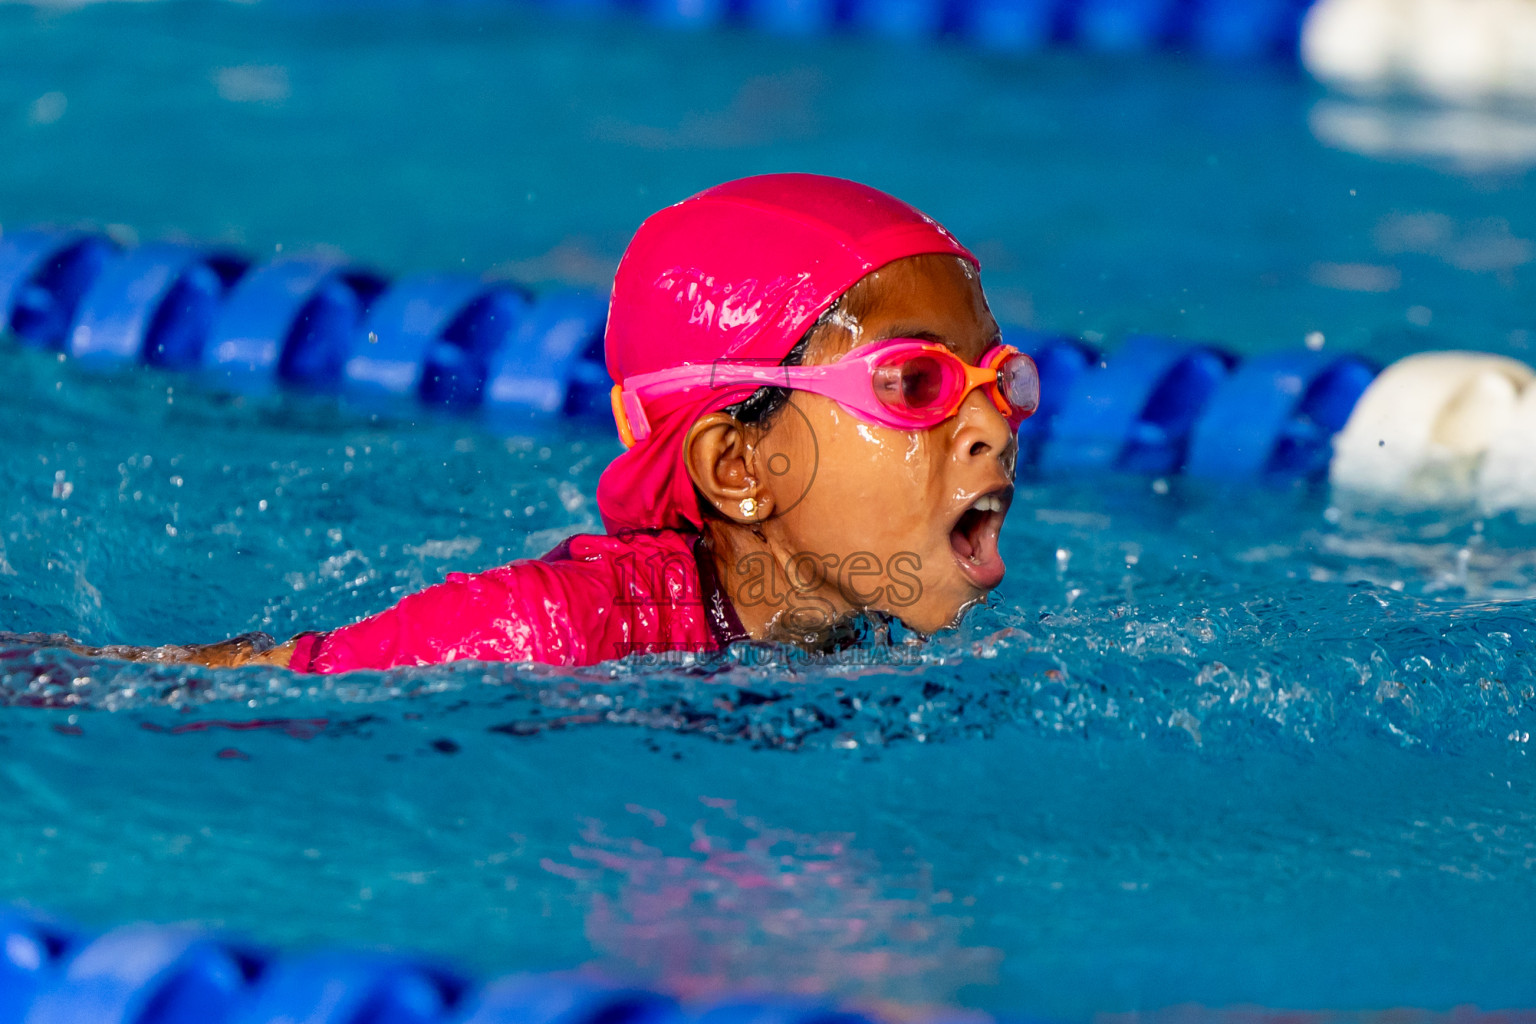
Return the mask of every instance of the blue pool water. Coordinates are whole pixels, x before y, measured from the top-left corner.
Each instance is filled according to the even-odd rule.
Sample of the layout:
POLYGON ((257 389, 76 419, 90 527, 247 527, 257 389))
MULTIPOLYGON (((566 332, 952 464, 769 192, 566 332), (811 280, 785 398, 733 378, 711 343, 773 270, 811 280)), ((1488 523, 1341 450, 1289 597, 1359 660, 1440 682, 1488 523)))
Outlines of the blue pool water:
MULTIPOLYGON (((1536 1003, 1536 775, 1527 752, 1536 714, 1536 531, 1521 517, 1349 507, 1319 488, 1265 489, 1116 477, 1024 481, 1003 539, 1010 572, 994 603, 908 664, 814 664, 762 649, 677 668, 461 666, 318 681, 265 671, 217 673, 99 663, 13 646, 0 653, 0 896, 101 926, 131 918, 206 921, 292 947, 345 943, 423 950, 485 972, 585 964, 697 995, 746 987, 829 994, 868 1004, 948 1004, 1069 1019, 1192 1003, 1314 1009, 1505 1007, 1536 1003)), ((389 271, 466 268, 538 283, 603 285, 630 231, 654 207, 734 174, 799 168, 861 177, 926 207, 978 249, 1000 318, 1113 342, 1136 329, 1221 340, 1246 353, 1298 344, 1307 331, 1381 360, 1428 347, 1463 347, 1528 356, 1536 327, 1533 174, 1518 153, 1495 166, 1352 153, 1324 129, 1338 104, 1292 70, 1052 54, 1021 59, 848 40, 771 40, 744 34, 668 35, 625 20, 563 20, 524 8, 305 12, 277 5, 162 4, 0 12, 0 223, 112 223, 117 233, 230 241, 260 253, 327 243, 389 271)), ((0 630, 61 631, 92 642, 197 641, 259 628, 280 635, 347 622, 455 570, 541 553, 568 532, 595 528, 594 481, 617 443, 598 425, 549 426, 512 437, 406 409, 377 417, 301 396, 235 401, 151 370, 95 378, 48 355, 0 343, 0 630)), ((1395 108, 1350 107, 1356 119, 1401 117, 1395 108)))

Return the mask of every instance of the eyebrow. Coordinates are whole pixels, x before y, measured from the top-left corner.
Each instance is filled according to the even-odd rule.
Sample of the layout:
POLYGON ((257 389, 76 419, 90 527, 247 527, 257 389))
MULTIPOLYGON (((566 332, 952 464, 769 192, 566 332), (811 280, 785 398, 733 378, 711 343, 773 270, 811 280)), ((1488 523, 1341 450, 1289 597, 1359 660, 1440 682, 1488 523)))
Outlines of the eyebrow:
POLYGON ((887 331, 882 332, 882 340, 897 338, 908 338, 953 347, 942 334, 914 326, 897 324, 887 331))
MULTIPOLYGON (((957 347, 943 335, 934 331, 918 327, 914 324, 897 324, 887 331, 882 333, 881 341, 896 338, 909 338, 941 345, 955 352, 957 347)), ((996 331, 990 341, 989 346, 1002 343, 1001 331, 996 331)))

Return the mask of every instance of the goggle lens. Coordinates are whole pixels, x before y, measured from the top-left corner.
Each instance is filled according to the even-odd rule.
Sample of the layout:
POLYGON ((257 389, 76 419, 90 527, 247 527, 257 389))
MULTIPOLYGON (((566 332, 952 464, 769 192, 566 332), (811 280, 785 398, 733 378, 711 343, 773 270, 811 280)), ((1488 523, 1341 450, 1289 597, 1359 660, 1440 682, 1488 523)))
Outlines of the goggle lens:
POLYGON ((1010 408, 1009 418, 1015 425, 1034 413, 1038 409, 1040 398, 1040 382, 1037 367, 1030 357, 1021 353, 1015 353, 1008 356, 998 367, 997 390, 1010 408))
POLYGON ((909 415, 922 414, 943 406, 947 395, 945 366, 936 358, 926 354, 915 354, 894 362, 876 366, 873 377, 875 394, 883 404, 894 411, 909 415))

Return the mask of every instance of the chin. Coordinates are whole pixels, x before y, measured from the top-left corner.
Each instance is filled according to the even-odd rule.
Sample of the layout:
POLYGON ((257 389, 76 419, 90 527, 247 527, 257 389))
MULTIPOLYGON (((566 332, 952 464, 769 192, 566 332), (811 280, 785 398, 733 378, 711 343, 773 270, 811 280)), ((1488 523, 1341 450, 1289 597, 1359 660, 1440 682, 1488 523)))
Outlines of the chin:
POLYGON ((919 608, 905 608, 895 615, 906 627, 926 636, 957 627, 972 608, 985 602, 990 591, 967 586, 964 596, 940 602, 936 601, 919 608))

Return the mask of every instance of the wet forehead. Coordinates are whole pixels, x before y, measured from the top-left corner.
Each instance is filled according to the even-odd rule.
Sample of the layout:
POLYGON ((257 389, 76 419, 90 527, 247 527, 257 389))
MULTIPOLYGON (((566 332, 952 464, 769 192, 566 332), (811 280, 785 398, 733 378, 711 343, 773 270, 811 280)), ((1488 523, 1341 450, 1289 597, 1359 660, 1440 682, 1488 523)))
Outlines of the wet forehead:
POLYGON ((915 337, 944 344, 966 359, 973 360, 998 341, 998 327, 987 307, 976 270, 968 263, 953 256, 924 256, 902 260, 876 271, 860 282, 844 301, 844 315, 834 320, 843 328, 824 340, 824 355, 833 358, 857 344, 894 337, 915 337))

